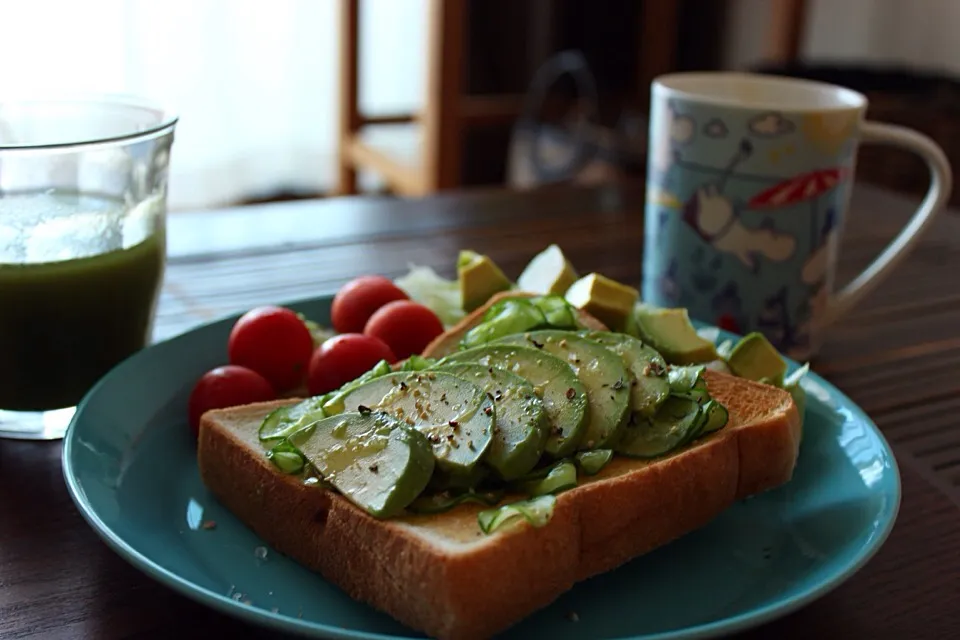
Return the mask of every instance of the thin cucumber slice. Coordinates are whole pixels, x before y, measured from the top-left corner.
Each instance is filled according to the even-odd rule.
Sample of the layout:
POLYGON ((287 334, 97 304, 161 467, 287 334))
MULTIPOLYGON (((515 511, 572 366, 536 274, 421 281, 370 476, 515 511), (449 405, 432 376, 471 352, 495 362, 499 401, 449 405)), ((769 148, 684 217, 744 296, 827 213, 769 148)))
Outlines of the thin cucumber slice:
POLYGON ((525 519, 532 527, 539 528, 545 526, 552 517, 557 498, 552 494, 540 496, 505 505, 492 509, 482 511, 478 513, 478 525, 483 533, 490 534, 508 523, 520 518, 525 519))
POLYGON ((496 344, 509 344, 535 348, 562 360, 572 369, 586 390, 589 408, 587 426, 579 444, 579 449, 586 450, 606 447, 617 440, 629 417, 630 401, 630 376, 620 356, 598 343, 572 331, 542 330, 508 336, 498 340, 496 344))
POLYGON ((598 342, 618 355, 632 374, 630 397, 630 410, 645 416, 653 416, 670 393, 670 386, 665 374, 667 365, 662 356, 655 350, 636 338, 622 333, 593 331, 584 333, 585 337, 598 342))
POLYGON ((283 440, 266 453, 266 457, 282 472, 289 475, 295 475, 301 473, 304 469, 306 465, 306 460, 298 449, 286 440, 283 440))
POLYGON ((437 361, 436 359, 428 358, 415 354, 413 354, 403 362, 400 368, 401 371, 421 371, 433 367, 437 361))
POLYGON ((578 452, 575 457, 576 462, 582 472, 589 476, 595 475, 601 471, 610 461, 613 457, 614 453, 612 449, 595 449, 597 450, 578 452))
POLYGON ((577 468, 571 461, 561 461, 552 467, 544 478, 525 482, 519 485, 520 490, 532 497, 557 493, 577 486, 577 468))
POLYGON ((344 394, 342 399, 344 411, 382 411, 423 433, 432 445, 434 454, 442 470, 457 476, 469 476, 474 468, 483 458, 491 443, 497 403, 474 383, 446 372, 423 371, 419 372, 398 372, 372 380, 344 394))
POLYGON ((552 328, 559 329, 575 329, 579 327, 574 307, 561 296, 553 295, 544 296, 532 298, 531 301, 543 314, 547 325, 552 328))
POLYGON ((671 395, 689 397, 701 401, 706 401, 709 397, 703 373, 705 369, 705 365, 693 365, 689 366, 672 366, 667 373, 667 378, 670 388, 671 395))
POLYGON ((572 454, 576 449, 586 428, 589 409, 586 390, 571 367, 565 361, 534 348, 491 344, 452 354, 443 359, 442 363, 457 362, 478 363, 484 366, 498 367, 516 374, 530 382, 543 403, 549 426, 549 432, 544 448, 545 453, 552 458, 558 459, 572 454))
POLYGON ((481 323, 469 330, 460 342, 460 349, 467 349, 485 344, 504 336, 533 329, 544 325, 546 320, 542 311, 527 298, 507 298, 497 302, 487 310, 481 323))
POLYGON ((542 400, 537 396, 533 387, 527 380, 500 367, 492 367, 474 363, 454 363, 440 366, 433 370, 454 374, 477 385, 493 398, 496 405, 496 411, 492 441, 484 459, 485 463, 495 470, 500 478, 508 481, 518 478, 533 469, 541 457, 549 430, 547 419, 542 400))
POLYGON ((269 442, 283 439, 302 428, 307 423, 301 419, 307 416, 311 416, 309 421, 319 420, 326 416, 322 408, 324 403, 330 399, 330 394, 312 397, 293 405, 284 406, 274 410, 267 415, 260 427, 258 437, 261 442, 269 442))
POLYGON ((721 403, 712 399, 703 405, 706 417, 702 430, 702 434, 711 433, 722 429, 729 422, 729 412, 721 403))
POLYGON ((616 452, 626 456, 638 458, 654 458, 662 456, 682 446, 700 431, 705 415, 702 407, 697 400, 687 397, 671 395, 664 403, 654 417, 648 420, 640 420, 636 425, 629 425, 615 448, 616 452))
POLYGON ((457 494, 447 492, 425 495, 421 495, 408 506, 409 511, 419 514, 436 514, 448 511, 459 505, 467 503, 478 503, 490 507, 494 506, 502 499, 504 494, 503 490, 482 492, 468 491, 457 494))
POLYGON ((326 481, 333 485, 347 499, 377 518, 388 518, 401 512, 422 493, 431 478, 435 462, 430 443, 423 434, 383 413, 360 413, 346 412, 317 422, 315 428, 294 434, 289 440, 326 481))
POLYGON ((393 372, 391 365, 385 360, 380 360, 375 366, 357 378, 345 384, 339 389, 333 392, 326 394, 327 401, 323 404, 323 409, 326 415, 330 416, 335 415, 344 411, 344 399, 348 393, 361 386, 371 381, 382 377, 393 372))

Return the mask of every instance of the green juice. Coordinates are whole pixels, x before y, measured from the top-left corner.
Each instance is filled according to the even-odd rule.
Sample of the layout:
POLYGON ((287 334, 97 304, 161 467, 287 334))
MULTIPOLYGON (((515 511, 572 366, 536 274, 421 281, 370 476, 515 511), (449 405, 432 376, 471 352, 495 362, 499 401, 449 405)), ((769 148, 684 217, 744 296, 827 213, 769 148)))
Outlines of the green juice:
POLYGON ((165 241, 162 229, 162 215, 156 203, 128 210, 120 202, 83 194, 44 194, 0 198, 0 410, 41 411, 73 406, 111 368, 147 344, 163 274, 165 258, 165 241))

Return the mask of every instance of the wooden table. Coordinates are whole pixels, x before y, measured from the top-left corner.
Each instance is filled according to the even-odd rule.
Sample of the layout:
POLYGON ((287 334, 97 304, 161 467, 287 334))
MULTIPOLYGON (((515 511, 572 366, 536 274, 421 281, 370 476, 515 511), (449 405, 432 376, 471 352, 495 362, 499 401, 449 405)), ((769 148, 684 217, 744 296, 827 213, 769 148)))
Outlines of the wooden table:
MULTIPOLYGON (((416 202, 366 198, 289 204, 172 215, 169 223, 170 263, 158 319, 157 338, 170 336, 213 318, 260 304, 329 293, 361 271, 400 275, 410 262, 431 265, 449 277, 459 248, 470 247, 489 254, 514 277, 530 257, 549 242, 558 242, 582 271, 596 270, 629 282, 639 283, 643 193, 632 189, 609 187, 585 190, 559 188, 523 195, 496 191, 449 195, 416 202)), ((960 218, 948 213, 892 278, 835 328, 814 367, 857 401, 877 422, 896 449, 902 470, 903 499, 899 520, 886 545, 860 573, 819 602, 743 637, 945 638, 955 637, 960 627, 960 375, 960 281, 946 278, 960 263, 960 218)), ((266 636, 264 632, 208 610, 151 581, 111 552, 84 523, 67 495, 60 471, 60 444, 0 441, 0 638, 168 638, 181 636, 249 638, 266 636)), ((853 275, 890 240, 912 210, 913 203, 881 191, 861 187, 855 193, 841 260, 840 281, 853 275)))

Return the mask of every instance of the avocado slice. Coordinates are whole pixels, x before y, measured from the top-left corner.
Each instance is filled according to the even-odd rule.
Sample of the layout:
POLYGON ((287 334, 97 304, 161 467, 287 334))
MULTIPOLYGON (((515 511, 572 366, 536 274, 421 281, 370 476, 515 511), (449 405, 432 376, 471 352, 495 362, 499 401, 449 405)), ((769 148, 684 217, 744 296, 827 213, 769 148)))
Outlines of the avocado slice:
POLYGON ((557 244, 552 244, 532 258, 517 280, 518 287, 523 291, 545 295, 564 295, 569 288, 577 279, 578 275, 557 244))
POLYGON ((756 381, 762 381, 775 386, 782 386, 787 369, 787 363, 762 333, 754 332, 745 336, 734 346, 727 359, 727 364, 734 375, 756 381))
MULTIPOLYGON (((347 392, 342 399, 342 410, 350 412, 367 411, 382 411, 415 428, 428 438, 440 469, 455 475, 468 475, 483 457, 491 443, 495 413, 494 403, 481 388, 470 382, 448 373, 428 371, 390 374, 370 381, 347 392)), ((335 413, 335 407, 331 407, 329 413, 335 413)))
POLYGON ((635 307, 634 312, 638 334, 641 339, 662 354, 668 363, 682 365, 704 363, 717 359, 718 355, 714 344, 699 335, 691 323, 686 308, 655 308, 640 304, 635 307))
POLYGON ((561 359, 571 367, 586 389, 589 406, 589 420, 579 446, 581 450, 604 448, 616 441, 629 416, 630 400, 630 375, 620 357, 600 344, 571 331, 555 330, 542 330, 508 336, 497 341, 499 343, 533 347, 561 359))
POLYGON ((542 400, 536 395, 533 387, 526 379, 499 367, 490 367, 472 363, 452 363, 440 366, 435 370, 450 373, 474 383, 495 399, 497 408, 491 444, 484 461, 504 480, 509 481, 528 473, 537 463, 542 455, 549 427, 542 400))
POLYGON ((346 412, 320 421, 290 436, 290 441, 329 483, 349 500, 375 517, 386 518, 397 514, 411 504, 426 487, 434 470, 435 462, 430 443, 422 433, 382 413, 364 413, 346 412))
POLYGON ((566 292, 565 297, 574 306, 591 314, 602 322, 609 328, 615 331, 623 331, 626 327, 630 316, 639 295, 636 289, 615 281, 597 273, 592 273, 574 282, 566 292))
POLYGON ((648 417, 654 414, 670 393, 670 387, 666 377, 666 363, 659 353, 636 338, 622 333, 602 332, 596 331, 583 334, 588 338, 601 344, 618 355, 632 374, 630 410, 648 417))
POLYGON ((566 362, 537 349, 519 346, 489 344, 451 354, 441 361, 441 365, 453 362, 477 363, 489 367, 498 367, 519 375, 533 385, 534 391, 542 400, 549 425, 549 433, 544 448, 545 453, 554 458, 562 458, 575 452, 586 429, 589 408, 586 389, 573 370, 566 362))
POLYGON ((463 310, 467 312, 472 311, 486 303, 494 294, 510 289, 512 284, 499 267, 487 255, 481 255, 469 250, 462 250, 459 255, 457 263, 457 269, 463 310))

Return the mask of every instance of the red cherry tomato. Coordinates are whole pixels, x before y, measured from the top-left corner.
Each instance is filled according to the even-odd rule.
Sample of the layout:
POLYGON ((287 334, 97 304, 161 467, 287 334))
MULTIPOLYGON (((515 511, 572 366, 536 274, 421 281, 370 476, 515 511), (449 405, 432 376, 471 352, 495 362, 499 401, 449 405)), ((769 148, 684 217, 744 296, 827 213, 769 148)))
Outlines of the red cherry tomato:
POLYGON ((334 329, 339 333, 362 333, 367 322, 371 315, 384 305, 392 301, 409 299, 407 294, 386 277, 375 275, 359 277, 345 284, 335 295, 331 308, 331 321, 334 329))
POLYGON ((436 314, 426 306, 409 300, 388 303, 375 312, 366 324, 364 331, 366 335, 376 336, 389 346, 398 359, 404 359, 414 354, 420 354, 429 343, 444 331, 443 324, 436 314))
POLYGON ((257 372, 269 381, 276 391, 281 392, 294 388, 303 382, 314 346, 311 334, 304 322, 292 310, 274 306, 264 306, 253 309, 242 316, 233 327, 228 342, 229 364, 241 365, 257 372))
POLYGON ((355 379, 370 369, 381 360, 386 360, 391 363, 395 362, 395 356, 388 346, 376 337, 356 333, 340 334, 327 340, 314 352, 310 362, 308 380, 308 392, 313 396, 323 394, 341 387, 345 383, 355 379))
POLYGON ((194 435, 198 435, 201 416, 208 410, 217 409, 276 399, 276 394, 268 381, 261 375, 247 368, 234 365, 225 365, 214 369, 204 374, 196 384, 191 393, 188 403, 188 416, 190 425, 194 435))
POLYGON ((730 314, 723 314, 717 319, 717 327, 733 333, 741 333, 739 324, 735 318, 730 314))

